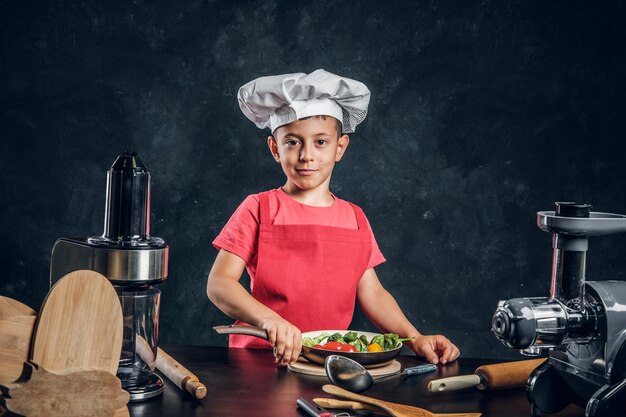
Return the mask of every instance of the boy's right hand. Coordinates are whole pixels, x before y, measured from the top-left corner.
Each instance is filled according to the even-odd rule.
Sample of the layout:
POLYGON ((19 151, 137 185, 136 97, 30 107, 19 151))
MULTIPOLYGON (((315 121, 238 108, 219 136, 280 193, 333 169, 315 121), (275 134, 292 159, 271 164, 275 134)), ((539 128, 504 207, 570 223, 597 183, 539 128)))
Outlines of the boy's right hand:
POLYGON ((280 365, 294 364, 298 360, 302 347, 302 335, 298 328, 282 318, 273 318, 265 320, 261 323, 261 328, 267 331, 270 344, 274 349, 275 355, 275 362, 280 365))

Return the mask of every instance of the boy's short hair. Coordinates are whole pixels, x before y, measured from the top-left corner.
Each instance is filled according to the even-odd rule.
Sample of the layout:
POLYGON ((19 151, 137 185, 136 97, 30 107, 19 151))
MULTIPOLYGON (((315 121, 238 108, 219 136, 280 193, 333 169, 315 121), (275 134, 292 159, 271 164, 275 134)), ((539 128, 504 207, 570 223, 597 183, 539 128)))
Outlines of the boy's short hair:
MULTIPOLYGON (((325 121, 327 117, 332 117, 335 121, 336 125, 337 137, 339 138, 342 134, 342 123, 337 119, 331 116, 323 115, 316 115, 314 116, 309 116, 298 119, 299 120, 305 120, 313 118, 321 118, 325 121)), ((274 132, 272 132, 272 136, 274 137, 274 132)))

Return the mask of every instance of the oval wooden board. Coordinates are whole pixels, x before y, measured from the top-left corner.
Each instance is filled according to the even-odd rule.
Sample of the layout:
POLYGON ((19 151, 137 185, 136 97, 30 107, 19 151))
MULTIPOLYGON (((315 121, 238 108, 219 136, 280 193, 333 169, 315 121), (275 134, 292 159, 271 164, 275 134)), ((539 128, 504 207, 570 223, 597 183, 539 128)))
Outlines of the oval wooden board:
MULTIPOLYGON (((294 364, 289 364, 287 368, 291 371, 304 374, 316 376, 326 376, 325 370, 323 366, 311 363, 303 360, 299 360, 294 364)), ((398 361, 394 360, 392 362, 380 367, 368 369, 368 372, 374 377, 389 375, 395 373, 400 372, 401 368, 401 364, 398 361)))
POLYGON ((11 298, 0 295, 0 320, 2 320, 13 316, 26 315, 36 315, 35 311, 26 305, 18 301, 11 298))
POLYGON ((123 322, 121 304, 113 286, 105 277, 94 271, 81 270, 69 273, 58 281, 51 290, 44 301, 37 322, 33 338, 31 360, 49 371, 76 369, 99 369, 115 375, 121 354, 123 331, 123 322))

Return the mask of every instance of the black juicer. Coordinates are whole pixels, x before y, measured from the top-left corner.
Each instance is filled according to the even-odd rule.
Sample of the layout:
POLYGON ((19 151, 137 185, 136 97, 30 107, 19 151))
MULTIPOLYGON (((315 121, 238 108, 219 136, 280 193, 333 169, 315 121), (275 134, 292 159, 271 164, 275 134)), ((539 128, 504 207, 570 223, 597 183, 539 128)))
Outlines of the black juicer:
POLYGON ((153 397, 163 392, 163 381, 154 372, 157 350, 160 297, 160 291, 152 286, 166 280, 168 273, 168 245, 159 237, 150 237, 150 173, 136 153, 123 152, 114 162, 107 174, 107 181, 104 232, 102 236, 83 238, 60 238, 55 244, 52 251, 50 281, 51 286, 66 274, 76 270, 93 270, 107 277, 115 287, 121 302, 124 321, 124 329, 122 350, 118 373, 123 388, 129 392, 131 401, 138 401, 153 397))
POLYGON ((588 247, 588 236, 598 236, 626 231, 626 216, 599 212, 590 212, 590 205, 573 203, 555 203, 555 210, 536 213, 539 228, 553 234, 553 259, 550 297, 517 298, 499 302, 492 323, 492 331, 506 345, 529 355, 539 355, 543 349, 549 349, 549 358, 530 375, 525 386, 533 417, 558 412, 572 403, 585 408, 585 416, 626 416, 626 281, 585 281, 586 254, 588 247))

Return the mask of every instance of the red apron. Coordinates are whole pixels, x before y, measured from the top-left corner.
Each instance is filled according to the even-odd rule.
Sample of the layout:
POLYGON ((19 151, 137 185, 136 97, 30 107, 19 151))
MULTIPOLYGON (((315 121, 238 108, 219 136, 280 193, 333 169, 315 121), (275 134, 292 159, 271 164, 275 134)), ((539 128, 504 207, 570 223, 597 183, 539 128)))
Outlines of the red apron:
MULTIPOLYGON (((270 223, 269 192, 260 193, 260 224, 256 276, 252 277, 250 283, 252 296, 304 332, 315 330, 333 329, 344 330, 348 328, 353 316, 357 286, 367 267, 371 253, 371 234, 364 214, 358 206, 352 204, 357 220, 358 230, 316 225, 274 225, 270 223)), ((229 347, 270 348, 268 341, 243 335, 230 335, 229 347)))

